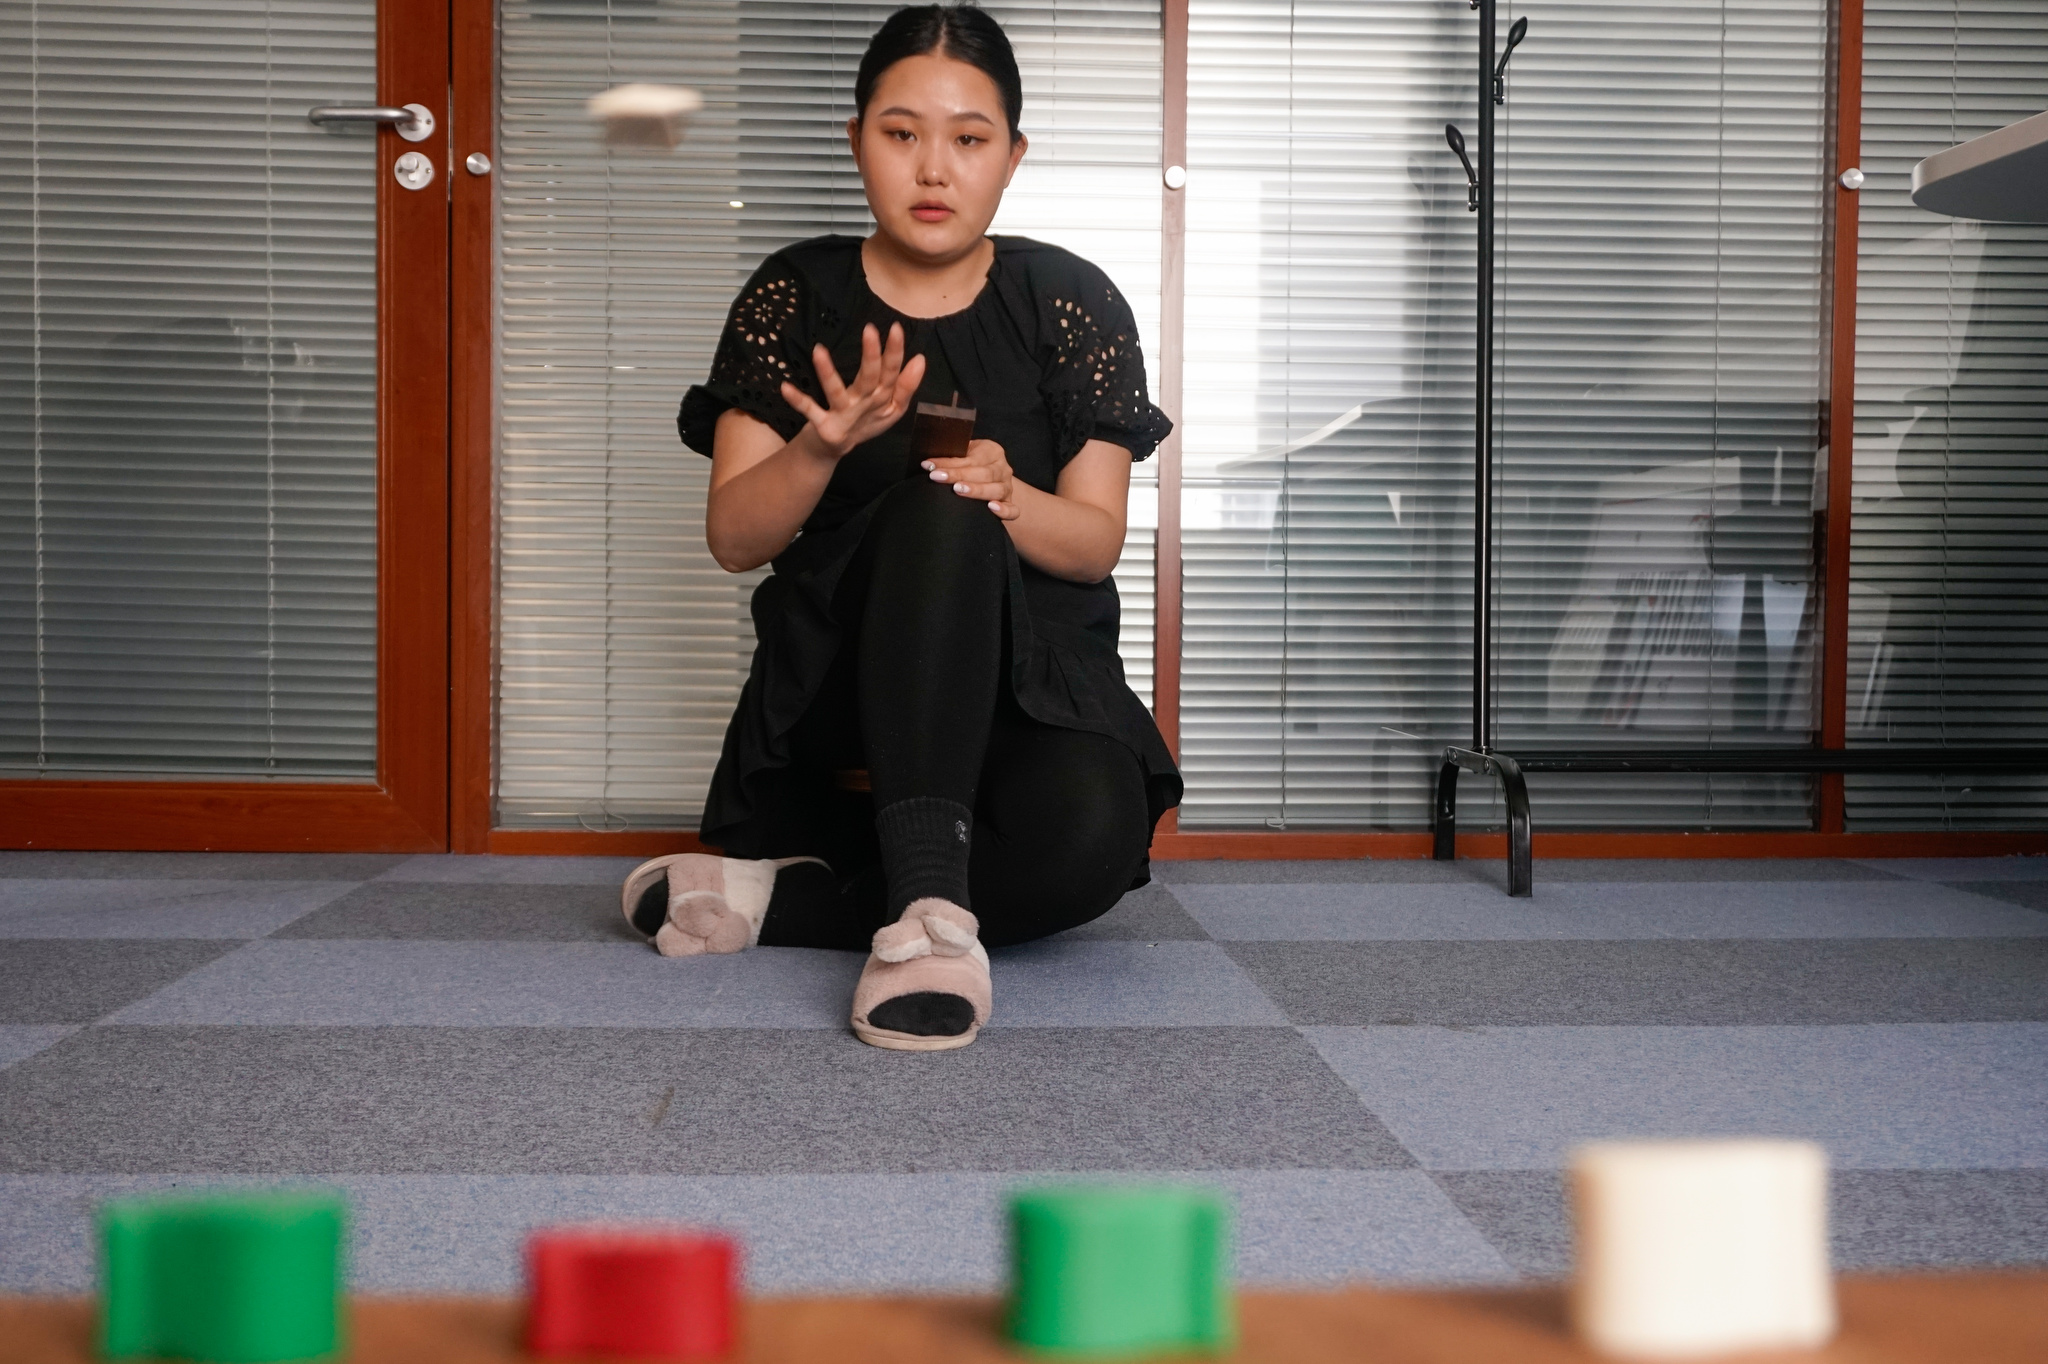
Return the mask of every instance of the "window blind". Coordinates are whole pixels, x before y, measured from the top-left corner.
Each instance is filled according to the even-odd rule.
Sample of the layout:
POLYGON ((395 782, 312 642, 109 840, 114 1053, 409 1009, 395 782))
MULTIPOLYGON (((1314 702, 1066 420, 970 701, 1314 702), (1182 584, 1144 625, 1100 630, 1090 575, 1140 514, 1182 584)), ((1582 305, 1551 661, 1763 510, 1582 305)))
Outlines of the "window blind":
MULTIPOLYGON (((1513 59, 1501 125, 1497 325, 1497 696, 1502 744, 1807 742, 1811 729, 1811 499, 1819 391, 1825 12, 1818 0, 1786 6, 1699 0, 1614 0, 1526 7, 1532 34, 1513 59)), ((1192 2, 1190 37, 1183 759, 1190 787, 1181 827, 1422 827, 1437 751, 1470 738, 1472 229, 1462 172, 1442 140, 1446 121, 1474 135, 1474 19, 1463 5, 1192 2)), ((1801 826, 1809 818, 1806 784, 1772 777, 1532 777, 1546 826, 1695 827, 1801 826)), ((1492 799, 1486 783, 1466 782, 1469 804, 1492 799)))
MULTIPOLYGON (((2048 9, 2024 2, 1867 0, 1858 264, 1856 409, 1848 717, 1852 745, 1987 745, 2048 743, 2048 398, 2048 227, 1956 220, 1915 208, 1909 198, 1912 165, 1930 154, 2048 109, 2048 9)), ((1857 776, 1847 779, 1847 814, 1856 829, 2039 827, 2048 780, 1956 774, 1944 777, 1857 776)))
MULTIPOLYGON (((667 828, 694 825, 754 643, 746 602, 760 574, 726 575, 705 552, 701 527, 709 461, 679 446, 673 420, 682 391, 705 376, 728 305, 759 261, 781 245, 821 233, 872 230, 843 136, 855 71, 869 36, 895 5, 806 0, 505 0, 502 12, 501 203, 502 207, 498 822, 505 827, 667 828), (628 79, 692 85, 707 101, 679 150, 662 156, 604 151, 582 113, 589 94, 628 79)), ((1157 5, 1115 0, 987 5, 1012 36, 1023 72, 1029 153, 993 229, 1060 243, 1102 264, 1132 301, 1148 350, 1156 353, 1159 264, 1160 43, 1157 5)), ((1125 598, 1123 653, 1142 694, 1150 695, 1152 486, 1147 464, 1118 581, 1125 598)))
POLYGON ((375 161, 370 137, 325 134, 304 119, 313 104, 364 102, 375 90, 374 0, 296 0, 235 4, 35 0, 0 7, 0 769, 19 775, 201 775, 368 779, 375 773, 375 161))

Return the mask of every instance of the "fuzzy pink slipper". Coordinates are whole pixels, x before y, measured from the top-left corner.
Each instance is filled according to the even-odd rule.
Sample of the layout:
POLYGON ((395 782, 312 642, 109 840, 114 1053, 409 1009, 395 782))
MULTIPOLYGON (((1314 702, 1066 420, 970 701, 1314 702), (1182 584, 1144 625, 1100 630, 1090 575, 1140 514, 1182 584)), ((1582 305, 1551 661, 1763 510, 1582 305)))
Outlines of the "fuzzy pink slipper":
POLYGON ((729 859, 707 854, 679 854, 653 859, 632 871, 623 886, 622 900, 625 917, 667 957, 736 952, 757 943, 778 870, 794 863, 821 859, 800 857, 776 860, 729 859))
POLYGON ((876 931, 873 950, 856 988, 851 1023, 861 1041, 883 1048, 922 1051, 953 1049, 969 1045, 992 1014, 992 995, 989 960, 978 938, 978 922, 971 912, 940 898, 923 898, 909 905, 897 922, 876 931))

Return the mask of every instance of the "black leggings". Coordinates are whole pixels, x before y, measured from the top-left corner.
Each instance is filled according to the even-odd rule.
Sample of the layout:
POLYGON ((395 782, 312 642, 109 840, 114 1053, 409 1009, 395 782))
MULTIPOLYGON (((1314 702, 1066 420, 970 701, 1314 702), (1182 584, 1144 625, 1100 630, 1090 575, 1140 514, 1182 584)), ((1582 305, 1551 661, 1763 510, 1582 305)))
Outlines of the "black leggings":
POLYGON ((913 478, 886 493, 834 598, 843 640, 827 680, 791 735, 794 763, 829 781, 833 772, 866 769, 873 797, 847 796, 834 848, 816 850, 833 865, 798 864, 780 872, 759 941, 771 945, 866 949, 874 931, 888 920, 889 903, 873 827, 873 811, 915 797, 940 797, 973 810, 968 885, 984 943, 993 946, 1027 941, 1088 922, 1112 907, 1144 865, 1150 832, 1144 776, 1136 756, 1116 739, 1036 722, 1019 708, 1008 682, 1006 529, 982 502, 961 497, 947 486, 913 478))

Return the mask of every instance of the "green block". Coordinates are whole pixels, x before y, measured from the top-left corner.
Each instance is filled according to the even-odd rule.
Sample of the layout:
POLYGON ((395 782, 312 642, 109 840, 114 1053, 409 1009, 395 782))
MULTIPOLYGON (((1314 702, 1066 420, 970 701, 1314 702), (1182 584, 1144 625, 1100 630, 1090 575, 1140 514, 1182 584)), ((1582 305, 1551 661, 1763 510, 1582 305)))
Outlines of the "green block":
POLYGON ((1009 1325, 1014 1342, 1036 1352, 1069 1355, 1122 1355, 1231 1349, 1236 1337, 1234 1301, 1229 1280, 1228 1214, 1219 1196, 1199 1190, 1156 1187, 1081 1187, 1022 1194, 1011 1202, 1013 1278, 1009 1325))
POLYGON ((308 1192, 133 1198, 104 1204, 99 1219, 102 1264, 101 1353, 108 1359, 151 1357, 233 1364, 254 1364, 322 1358, 336 1353, 339 1346, 341 1251, 344 1211, 339 1198, 308 1192))

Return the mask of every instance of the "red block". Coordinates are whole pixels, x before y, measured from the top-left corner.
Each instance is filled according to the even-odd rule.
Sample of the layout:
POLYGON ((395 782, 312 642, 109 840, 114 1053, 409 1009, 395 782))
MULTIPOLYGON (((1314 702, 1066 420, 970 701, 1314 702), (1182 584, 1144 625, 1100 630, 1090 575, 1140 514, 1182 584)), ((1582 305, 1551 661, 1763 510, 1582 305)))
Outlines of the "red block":
POLYGON ((534 1234, 527 1245, 529 1292, 527 1349, 539 1357, 568 1355, 703 1360, 726 1356, 734 1345, 739 1257, 735 1243, 723 1237, 690 1234, 593 1230, 561 1230, 534 1234))

